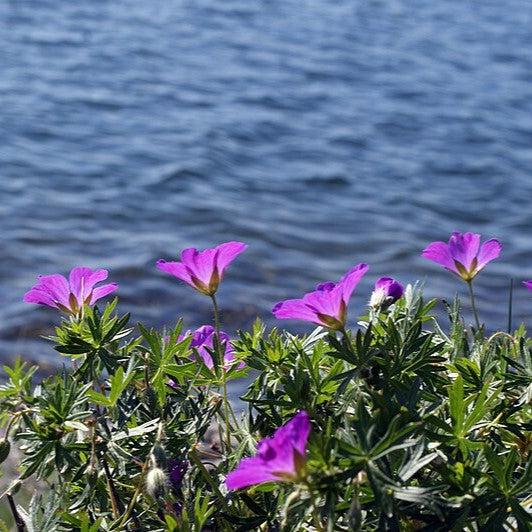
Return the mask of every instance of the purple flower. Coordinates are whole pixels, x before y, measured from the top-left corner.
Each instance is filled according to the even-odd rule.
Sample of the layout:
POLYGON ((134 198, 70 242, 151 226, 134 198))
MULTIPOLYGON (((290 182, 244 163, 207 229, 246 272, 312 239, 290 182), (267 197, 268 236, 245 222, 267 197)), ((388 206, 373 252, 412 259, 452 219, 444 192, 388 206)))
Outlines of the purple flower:
POLYGON ((24 302, 44 305, 56 308, 68 313, 75 314, 85 305, 91 305, 101 298, 115 291, 118 287, 116 283, 109 283, 98 287, 94 285, 108 278, 108 271, 104 269, 94 270, 84 267, 77 267, 71 270, 68 281, 64 276, 58 274, 38 276, 38 283, 24 295, 24 302))
POLYGON ((171 487, 176 491, 180 490, 182 486, 183 479, 188 468, 188 461, 182 460, 170 459, 168 463, 168 474, 171 487))
POLYGON ((433 242, 423 251, 422 256, 445 267, 445 268, 461 277, 464 281, 469 282, 491 261, 497 258, 500 254, 502 246, 498 240, 494 239, 487 240, 480 246, 480 234, 472 233, 468 232, 463 234, 458 232, 453 232, 448 243, 442 242, 433 242))
POLYGON ((182 251, 180 262, 167 262, 161 259, 156 264, 157 268, 185 282, 203 294, 210 296, 214 295, 223 276, 225 270, 234 259, 247 248, 246 244, 239 242, 228 242, 219 245, 214 248, 205 249, 204 251, 199 251, 195 248, 189 248, 182 251))
POLYGON ((392 278, 388 277, 381 277, 375 284, 375 288, 371 296, 370 302, 370 306, 376 308, 386 308, 401 298, 404 292, 404 288, 399 282, 392 278))
POLYGON ((343 276, 338 283, 328 282, 319 284, 314 292, 308 293, 301 299, 295 299, 279 302, 272 311, 277 319, 294 319, 307 321, 336 330, 343 328, 345 324, 347 305, 351 295, 363 276, 369 269, 366 264, 360 263, 343 276))
POLYGON ((528 280, 530 281, 523 281, 523 285, 529 290, 532 291, 532 280, 528 280))
MULTIPOLYGON (((182 341, 187 336, 192 335, 190 347, 194 348, 202 359, 206 366, 211 369, 215 366, 209 350, 214 351, 214 346, 215 328, 210 325, 205 325, 200 327, 192 333, 189 330, 185 335, 180 337, 178 341, 182 341)), ((230 343, 230 339, 229 335, 220 330, 220 341, 224 354, 224 361, 223 368, 228 370, 235 358, 233 349, 230 343)), ((239 369, 246 365, 242 362, 238 366, 239 369)))
POLYGON ((274 481, 294 481, 300 474, 305 464, 305 455, 307 443, 311 428, 309 416, 305 411, 301 411, 284 425, 275 431, 273 437, 266 438, 259 442, 256 455, 242 460, 237 469, 227 475, 226 480, 226 485, 229 490, 240 489, 251 485, 274 481))

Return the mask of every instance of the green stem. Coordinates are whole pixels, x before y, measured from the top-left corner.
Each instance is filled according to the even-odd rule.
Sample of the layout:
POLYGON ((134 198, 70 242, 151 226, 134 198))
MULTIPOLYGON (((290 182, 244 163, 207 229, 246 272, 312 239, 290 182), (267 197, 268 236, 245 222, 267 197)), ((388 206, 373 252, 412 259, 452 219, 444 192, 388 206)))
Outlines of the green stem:
POLYGON ((119 530, 127 522, 133 511, 137 500, 144 484, 144 476, 147 470, 149 463, 149 454, 148 457, 145 461, 142 468, 138 485, 127 507, 125 512, 122 516, 117 526, 119 530))
POLYGON ((511 278, 510 281, 509 297, 508 308, 508 321, 507 330, 508 334, 511 334, 512 330, 512 320, 513 298, 513 278, 511 278))
POLYGON ((340 331, 343 337, 345 346, 349 351, 353 358, 353 362, 357 360, 357 354, 353 348, 351 341, 351 340, 345 327, 344 325, 339 331, 340 331))
POLYGON ((214 316, 214 320, 218 361, 215 365, 215 371, 221 376, 223 384, 223 402, 224 418, 226 429, 226 443, 225 443, 227 452, 229 453, 231 449, 231 438, 230 415, 230 407, 228 399, 227 384, 227 379, 226 372, 224 368, 224 354, 221 343, 220 336, 220 318, 218 305, 214 293, 211 298, 213 304, 214 316))
POLYGON ((319 510, 317 506, 317 502, 312 488, 308 482, 305 482, 305 485, 309 493, 311 499, 312 507, 312 514, 314 522, 315 529, 319 532, 324 532, 325 528, 322 523, 319 513, 319 510))
POLYGON ((223 495, 220 491, 217 483, 213 480, 208 471, 203 464, 201 460, 195 450, 191 450, 189 453, 190 458, 198 468, 204 478, 211 487, 218 498, 221 504, 225 510, 229 510, 228 509, 227 503, 223 495))
POLYGON ((477 329, 480 329, 480 323, 476 306, 474 292, 473 293, 472 281, 467 281, 471 302, 473 312, 476 324, 477 329))
POLYGON ((217 336, 219 337, 220 331, 220 323, 219 310, 216 298, 214 294, 210 296, 213 304, 214 313, 214 317, 215 331, 217 336))
POLYGON ((101 459, 107 481, 109 491, 110 499, 114 517, 117 519, 123 514, 124 508, 116 489, 109 467, 105 456, 102 456, 101 459))

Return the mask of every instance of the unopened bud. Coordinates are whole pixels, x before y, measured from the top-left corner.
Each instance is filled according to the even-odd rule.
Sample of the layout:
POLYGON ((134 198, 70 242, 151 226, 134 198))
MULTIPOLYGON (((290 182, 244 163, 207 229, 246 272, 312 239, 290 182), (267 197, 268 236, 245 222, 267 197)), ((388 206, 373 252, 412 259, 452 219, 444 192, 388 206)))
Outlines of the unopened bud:
POLYGON ((0 463, 4 462, 7 458, 10 452, 11 446, 9 440, 5 439, 1 441, 0 442, 0 463))
POLYGON ((96 476, 98 472, 98 468, 97 463, 95 460, 91 459, 87 467, 86 472, 89 477, 94 477, 96 476))
POLYGON ((387 277, 382 277, 375 284, 375 288, 371 296, 369 306, 375 309, 385 309, 402 297, 404 290, 402 285, 394 279, 387 277))
POLYGON ((164 498, 167 493, 168 485, 168 481, 167 477, 165 473, 161 468, 156 467, 149 470, 146 479, 146 489, 149 495, 154 499, 164 498))
POLYGON ((152 467, 157 467, 162 469, 166 469, 167 465, 167 460, 166 453, 164 448, 160 443, 156 443, 153 448, 150 457, 152 467))

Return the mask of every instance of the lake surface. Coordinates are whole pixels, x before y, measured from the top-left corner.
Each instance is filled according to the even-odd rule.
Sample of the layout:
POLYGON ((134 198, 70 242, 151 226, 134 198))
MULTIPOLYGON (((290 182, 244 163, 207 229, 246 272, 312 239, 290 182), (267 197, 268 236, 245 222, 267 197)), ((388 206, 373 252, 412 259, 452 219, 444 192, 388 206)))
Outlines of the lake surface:
MULTIPOLYGON (((150 325, 163 326, 183 315, 189 328, 210 320, 209 300, 154 269, 157 258, 173 259, 184 246, 206 247, 235 238, 249 243, 249 249, 229 268, 219 295, 227 331, 249 326, 256 314, 273 324, 270 309, 281 298, 298 297, 321 280, 336 279, 358 261, 372 266, 351 302, 351 324, 362 310, 376 277, 389 274, 405 282, 425 279, 428 295, 448 298, 465 288, 448 272, 418 256, 428 241, 446 239, 452 230, 474 230, 503 240, 503 255, 477 279, 481 317, 492 327, 505 326, 508 279, 532 279, 532 4, 529 0, 366 1, 138 0, 88 1, 38 0, 4 0, 0 5, 0 300, 0 360, 10 360, 15 354, 55 365, 62 360, 40 337, 59 321, 56 311, 23 304, 20 299, 39 273, 67 272, 74 266, 107 267, 120 286, 121 308, 150 325)), ((532 317, 532 294, 519 287, 515 295, 515 321, 532 317)), ((296 331, 310 330, 304 324, 283 323, 296 331)))

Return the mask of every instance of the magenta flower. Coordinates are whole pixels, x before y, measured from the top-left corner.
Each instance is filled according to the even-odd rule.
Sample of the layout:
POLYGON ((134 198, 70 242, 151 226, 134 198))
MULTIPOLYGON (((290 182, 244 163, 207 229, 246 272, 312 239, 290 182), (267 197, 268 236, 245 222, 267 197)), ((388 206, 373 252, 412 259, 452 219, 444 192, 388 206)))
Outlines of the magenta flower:
POLYGON ((376 308, 385 308, 394 303, 402 297, 404 292, 404 288, 399 282, 392 278, 388 277, 382 277, 376 281, 374 290, 371 296, 370 302, 370 306, 376 308))
POLYGON ((308 321, 335 330, 342 329, 345 325, 348 302, 355 288, 369 268, 366 264, 360 263, 343 276, 338 283, 328 282, 319 284, 314 292, 305 294, 303 298, 283 301, 276 304, 272 311, 277 319, 292 319, 308 321))
MULTIPOLYGON (((185 335, 180 337, 178 341, 182 341, 185 337, 192 335, 190 347, 194 348, 202 359, 206 366, 211 369, 215 366, 209 350, 214 351, 214 344, 215 330, 213 326, 209 325, 204 325, 192 333, 189 330, 185 335)), ((224 354, 224 361, 223 368, 227 370, 235 359, 233 349, 230 343, 230 337, 224 332, 220 330, 220 341, 224 354)), ((238 366, 239 370, 246 365, 241 361, 238 366)))
POLYGON ((433 242, 423 251, 422 256, 445 267, 445 268, 461 277, 464 281, 469 282, 491 261, 497 258, 500 254, 502 247, 501 243, 495 239, 488 240, 480 246, 480 234, 472 233, 468 232, 463 234, 458 232, 453 232, 448 243, 439 241, 433 242))
POLYGON ((310 419, 306 411, 301 411, 284 425, 275 431, 274 435, 259 442, 256 455, 242 460, 236 470, 228 474, 226 478, 226 485, 229 490, 234 490, 257 484, 273 481, 294 481, 300 476, 306 462, 305 455, 308 439, 311 429, 310 419))
POLYGON ((64 276, 58 274, 38 276, 38 283, 29 290, 24 296, 24 302, 44 305, 56 308, 68 313, 75 314, 85 305, 92 305, 98 300, 115 291, 118 286, 115 282, 96 287, 96 284, 107 279, 108 271, 104 269, 94 270, 84 267, 77 267, 71 270, 68 281, 64 276))
POLYGON ((523 281, 523 285, 529 290, 532 291, 532 280, 528 280, 530 281, 523 281))
POLYGON ((189 248, 182 251, 180 262, 167 262, 161 259, 156 264, 157 268, 185 282, 203 294, 210 296, 214 295, 223 276, 225 270, 234 259, 247 248, 246 244, 239 242, 228 242, 219 245, 214 248, 205 249, 204 251, 199 251, 195 248, 189 248))

